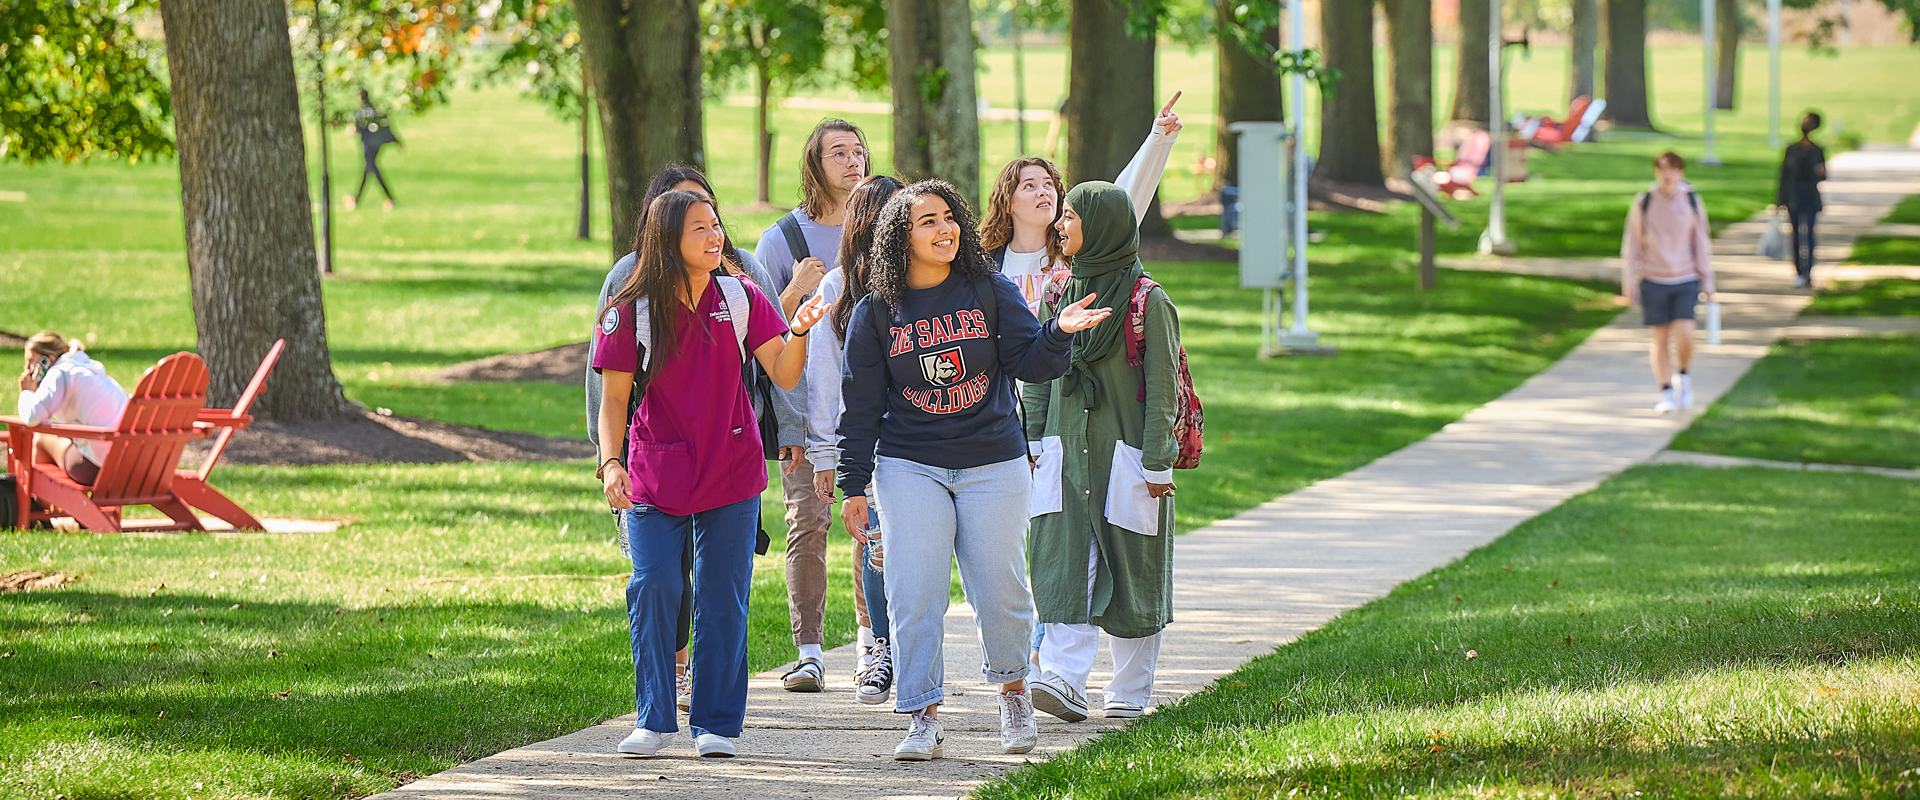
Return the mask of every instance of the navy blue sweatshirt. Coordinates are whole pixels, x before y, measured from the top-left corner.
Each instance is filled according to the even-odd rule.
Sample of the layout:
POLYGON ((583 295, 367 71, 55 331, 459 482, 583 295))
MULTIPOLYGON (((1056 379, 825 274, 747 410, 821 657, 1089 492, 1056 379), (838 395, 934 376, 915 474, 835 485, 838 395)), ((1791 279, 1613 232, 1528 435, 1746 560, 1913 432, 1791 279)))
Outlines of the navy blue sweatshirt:
POLYGON ((1023 457, 1028 451, 1010 379, 1044 383, 1066 372, 1073 335, 1060 331, 1056 321, 1038 322, 1013 282, 999 273, 988 279, 998 303, 996 341, 970 283, 955 272, 943 283, 923 290, 909 289, 887 325, 878 326, 872 316, 882 312, 877 294, 858 302, 849 321, 842 378, 845 408, 837 429, 842 437, 838 481, 846 496, 866 496, 877 447, 878 454, 947 469, 972 468, 1023 457))

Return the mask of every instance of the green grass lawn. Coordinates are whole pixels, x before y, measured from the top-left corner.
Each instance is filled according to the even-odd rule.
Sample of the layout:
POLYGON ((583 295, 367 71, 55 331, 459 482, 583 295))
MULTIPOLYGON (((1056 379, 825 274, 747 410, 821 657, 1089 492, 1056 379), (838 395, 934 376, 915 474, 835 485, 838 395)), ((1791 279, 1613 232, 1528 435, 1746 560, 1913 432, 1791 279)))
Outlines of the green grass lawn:
POLYGON ((1859 237, 1854 243, 1852 251, 1844 263, 1863 265, 1920 265, 1920 238, 1900 237, 1872 235, 1859 237))
POLYGON ((1920 195, 1910 195, 1900 201, 1890 213, 1880 221, 1883 223, 1892 224, 1920 224, 1920 195))
POLYGON ((1074 751, 1012 773, 974 793, 984 800, 1007 798, 1541 797, 1900 797, 1920 787, 1920 589, 1920 547, 1911 523, 1920 510, 1920 482, 1873 476, 1661 466, 1632 469, 1450 565, 1422 576, 1215 682, 1211 688, 1074 751))
POLYGON ((1920 316, 1920 281, 1897 279, 1881 279, 1872 281, 1841 283, 1819 292, 1802 314, 1818 316, 1920 316))
POLYGON ((1920 469, 1920 337, 1863 337, 1805 342, 1780 342, 1727 394, 1673 441, 1673 449, 1794 462, 1817 462, 1920 469))

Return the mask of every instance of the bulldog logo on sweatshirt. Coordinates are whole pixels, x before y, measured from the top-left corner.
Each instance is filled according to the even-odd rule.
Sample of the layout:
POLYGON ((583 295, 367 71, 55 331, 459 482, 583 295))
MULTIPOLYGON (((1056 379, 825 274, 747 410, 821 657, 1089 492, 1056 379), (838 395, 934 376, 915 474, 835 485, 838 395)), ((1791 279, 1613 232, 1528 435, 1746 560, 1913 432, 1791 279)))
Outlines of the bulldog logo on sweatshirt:
POLYGON ((959 381, 966 371, 962 354, 959 346, 937 352, 920 355, 920 363, 924 378, 930 383, 936 386, 949 386, 959 381))

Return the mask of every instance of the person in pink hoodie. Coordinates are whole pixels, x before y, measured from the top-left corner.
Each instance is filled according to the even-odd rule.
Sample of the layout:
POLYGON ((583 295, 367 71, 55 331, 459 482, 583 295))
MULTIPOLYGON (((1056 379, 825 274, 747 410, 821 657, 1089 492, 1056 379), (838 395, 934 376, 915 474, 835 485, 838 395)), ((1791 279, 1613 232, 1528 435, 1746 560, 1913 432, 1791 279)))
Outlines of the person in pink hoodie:
POLYGON ((1646 192, 1637 195, 1629 209, 1622 246, 1622 292, 1629 302, 1642 305, 1644 322, 1652 332, 1650 362, 1656 381, 1661 385, 1661 397, 1654 409, 1664 414, 1692 406, 1690 367, 1696 306, 1702 293, 1711 302, 1714 292, 1710 224, 1703 204, 1684 176, 1685 162, 1678 154, 1668 151, 1655 158, 1656 183, 1646 192))

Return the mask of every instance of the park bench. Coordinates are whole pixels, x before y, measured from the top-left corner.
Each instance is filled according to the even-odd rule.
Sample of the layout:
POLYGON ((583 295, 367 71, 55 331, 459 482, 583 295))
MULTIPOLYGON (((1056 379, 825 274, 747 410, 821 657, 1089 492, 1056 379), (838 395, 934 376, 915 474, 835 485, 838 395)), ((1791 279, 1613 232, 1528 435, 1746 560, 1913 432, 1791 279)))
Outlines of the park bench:
POLYGON ((69 515, 85 529, 101 533, 135 530, 205 530, 190 508, 198 507, 245 530, 263 530, 259 521, 205 482, 235 431, 245 428, 253 419, 246 413, 284 347, 283 341, 276 343, 234 409, 204 409, 210 377, 204 362, 194 353, 176 353, 143 373, 115 427, 52 423, 30 426, 18 417, 0 416, 8 430, 8 467, 15 477, 19 514, 13 525, 24 529, 34 522, 69 515), (108 443, 109 450, 93 485, 76 483, 59 464, 36 463, 32 438, 35 432, 108 443), (216 435, 215 447, 197 472, 176 469, 187 441, 216 435), (130 525, 122 521, 122 508, 135 505, 150 505, 170 518, 165 522, 130 525), (34 509, 32 500, 39 500, 44 507, 34 509))

